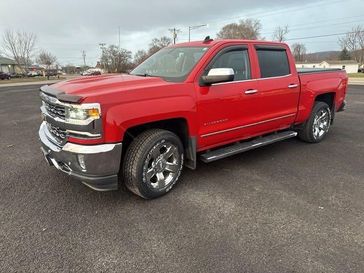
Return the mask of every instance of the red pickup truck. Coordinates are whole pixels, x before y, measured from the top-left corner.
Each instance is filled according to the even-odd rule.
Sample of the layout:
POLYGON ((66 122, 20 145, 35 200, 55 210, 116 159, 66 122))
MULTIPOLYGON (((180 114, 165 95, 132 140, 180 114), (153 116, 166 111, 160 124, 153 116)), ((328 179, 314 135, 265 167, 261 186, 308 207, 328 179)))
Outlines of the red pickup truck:
POLYGON ((155 198, 168 192, 176 183, 184 166, 195 170, 198 158, 205 162, 210 162, 279 141, 298 136, 301 140, 312 143, 318 143, 326 136, 337 112, 344 110, 348 78, 344 70, 313 70, 297 71, 290 49, 286 44, 262 41, 232 40, 213 40, 208 38, 203 41, 179 44, 162 49, 137 67, 129 75, 108 75, 75 79, 41 87, 40 95, 42 100, 41 111, 44 119, 39 131, 43 152, 49 164, 77 179, 95 190, 116 190, 121 181, 134 193, 144 198, 155 198))

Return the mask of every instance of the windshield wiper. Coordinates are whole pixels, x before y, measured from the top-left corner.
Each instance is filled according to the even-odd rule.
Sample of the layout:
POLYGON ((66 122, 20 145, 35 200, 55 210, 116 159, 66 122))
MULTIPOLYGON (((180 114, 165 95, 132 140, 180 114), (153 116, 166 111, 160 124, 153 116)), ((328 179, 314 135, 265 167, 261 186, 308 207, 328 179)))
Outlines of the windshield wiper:
POLYGON ((153 75, 146 73, 142 74, 132 74, 132 75, 144 77, 158 77, 160 76, 153 75))

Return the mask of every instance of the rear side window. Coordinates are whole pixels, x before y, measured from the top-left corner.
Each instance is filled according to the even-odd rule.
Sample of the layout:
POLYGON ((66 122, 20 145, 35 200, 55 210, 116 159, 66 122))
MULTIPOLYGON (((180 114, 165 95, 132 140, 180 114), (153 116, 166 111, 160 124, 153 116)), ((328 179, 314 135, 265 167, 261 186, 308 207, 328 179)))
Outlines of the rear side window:
POLYGON ((232 68, 234 71, 234 81, 238 81, 247 80, 251 78, 250 73, 250 66, 248 54, 248 50, 246 49, 232 49, 234 50, 229 50, 223 53, 216 58, 210 68, 232 68))
POLYGON ((256 48, 257 52, 259 61, 260 69, 262 78, 266 78, 273 77, 289 75, 290 71, 289 63, 286 51, 285 49, 256 48))

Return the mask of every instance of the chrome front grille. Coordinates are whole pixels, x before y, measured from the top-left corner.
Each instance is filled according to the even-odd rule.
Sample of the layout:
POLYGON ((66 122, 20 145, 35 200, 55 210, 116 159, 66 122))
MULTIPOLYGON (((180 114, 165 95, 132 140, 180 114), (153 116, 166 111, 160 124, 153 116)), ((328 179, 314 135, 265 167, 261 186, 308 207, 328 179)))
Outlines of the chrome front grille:
MULTIPOLYGON (((66 108, 71 107, 72 104, 65 103, 58 100, 57 98, 44 93, 45 92, 40 92, 40 95, 42 102, 41 110, 44 121, 47 127, 47 135, 48 139, 59 146, 64 145, 67 141, 68 137, 72 137, 86 139, 93 139, 100 138, 101 134, 101 119, 91 120, 93 119, 85 120, 85 124, 72 123, 66 119, 66 108)), ((100 108, 99 103, 96 107, 100 108)))
POLYGON ((63 141, 66 137, 66 131, 60 128, 49 123, 47 123, 47 127, 49 132, 54 136, 59 143, 63 142, 63 141))
MULTIPOLYGON (((42 111, 44 115, 50 116, 52 118, 56 120, 65 120, 65 106, 61 103, 54 97, 48 95, 41 92, 40 96, 42 100, 42 104, 41 111, 42 111)), ((60 145, 61 144, 63 143, 67 136, 67 134, 66 130, 62 129, 59 127, 54 125, 48 121, 46 122, 48 131, 50 133, 49 136, 52 137, 53 141, 60 145)))
POLYGON ((61 105, 57 105, 49 103, 45 101, 43 101, 45 108, 49 115, 51 115, 53 117, 57 117, 63 119, 65 119, 65 107, 61 105))

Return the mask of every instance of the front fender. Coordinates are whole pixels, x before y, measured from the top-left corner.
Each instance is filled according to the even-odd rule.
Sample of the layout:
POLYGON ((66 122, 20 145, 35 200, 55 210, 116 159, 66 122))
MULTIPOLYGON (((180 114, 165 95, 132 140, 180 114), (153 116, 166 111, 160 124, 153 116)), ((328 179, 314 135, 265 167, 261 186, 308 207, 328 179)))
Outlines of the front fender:
POLYGON ((191 135, 196 135, 197 131, 196 124, 196 105, 193 97, 184 95, 182 96, 178 96, 157 98, 140 101, 135 101, 112 106, 107 111, 104 121, 104 134, 106 142, 121 142, 127 129, 136 126, 148 123, 175 118, 183 118, 187 120, 188 128, 191 135))

